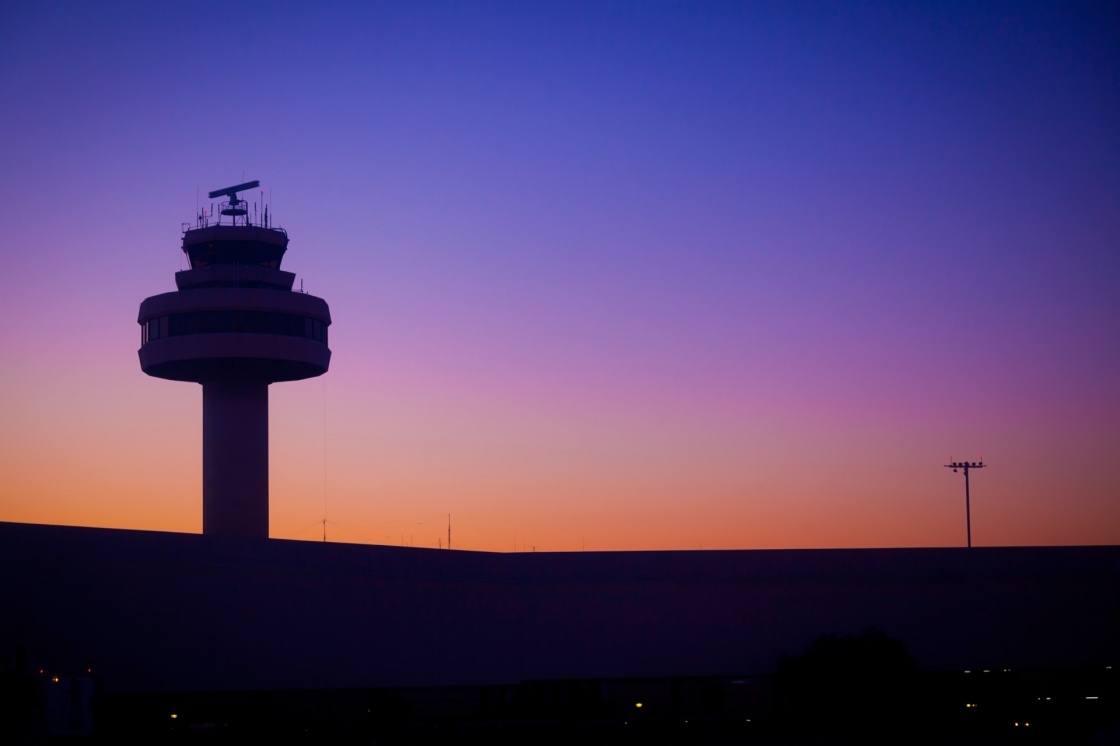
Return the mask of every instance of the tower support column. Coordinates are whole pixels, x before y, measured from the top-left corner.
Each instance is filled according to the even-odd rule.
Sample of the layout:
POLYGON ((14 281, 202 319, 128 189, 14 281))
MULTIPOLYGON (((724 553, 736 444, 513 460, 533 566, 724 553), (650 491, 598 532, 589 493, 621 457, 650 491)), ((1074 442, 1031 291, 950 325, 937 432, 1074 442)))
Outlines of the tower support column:
POLYGON ((267 539, 269 535, 268 381, 241 379, 221 379, 203 382, 203 533, 244 538, 267 539))

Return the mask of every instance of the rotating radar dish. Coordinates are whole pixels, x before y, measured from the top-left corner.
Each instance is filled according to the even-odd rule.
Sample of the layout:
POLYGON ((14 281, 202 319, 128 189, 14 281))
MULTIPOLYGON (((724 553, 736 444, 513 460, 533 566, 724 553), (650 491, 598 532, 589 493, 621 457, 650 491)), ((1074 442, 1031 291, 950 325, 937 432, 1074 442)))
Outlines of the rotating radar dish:
POLYGON ((221 210, 221 214, 226 216, 239 217, 247 215, 248 211, 248 203, 244 200, 238 199, 238 192, 258 187, 260 183, 258 179, 222 189, 212 191, 208 193, 209 199, 214 199, 224 196, 229 196, 229 201, 221 210))

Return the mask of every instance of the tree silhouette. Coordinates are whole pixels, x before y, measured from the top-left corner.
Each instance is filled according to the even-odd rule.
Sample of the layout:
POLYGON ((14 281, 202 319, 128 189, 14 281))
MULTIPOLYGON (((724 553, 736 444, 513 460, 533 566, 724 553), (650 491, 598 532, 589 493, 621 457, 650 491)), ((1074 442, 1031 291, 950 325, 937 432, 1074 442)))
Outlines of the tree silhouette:
POLYGON ((803 656, 795 657, 782 655, 777 664, 776 693, 779 713, 792 736, 872 742, 894 740, 903 735, 912 723, 915 711, 916 665, 907 652, 903 643, 876 629, 870 629, 856 636, 825 635, 815 640, 803 656))

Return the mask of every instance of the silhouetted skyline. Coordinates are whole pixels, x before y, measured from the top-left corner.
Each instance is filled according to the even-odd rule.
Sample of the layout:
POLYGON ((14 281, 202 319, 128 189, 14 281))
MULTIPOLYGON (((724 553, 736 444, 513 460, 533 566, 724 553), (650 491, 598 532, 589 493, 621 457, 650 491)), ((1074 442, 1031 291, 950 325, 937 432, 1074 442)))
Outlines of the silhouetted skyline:
POLYGON ((456 548, 494 551, 786 547, 963 546, 966 532, 961 480, 942 467, 951 458, 990 463, 971 483, 973 545, 1120 543, 1120 293, 1118 17, 1113 7, 924 5, 884 8, 799 4, 395 4, 319 9, 295 3, 167 7, 108 4, 0 9, 0 216, 5 227, 0 412, 0 520, 188 531, 201 530, 201 420, 196 389, 149 379, 136 368, 138 298, 173 289, 172 272, 183 267, 179 231, 211 188, 259 177, 269 190, 275 222, 292 233, 292 270, 333 308, 331 375, 276 388, 271 399, 271 535, 318 541, 325 514, 330 540, 437 546, 453 514, 456 548))

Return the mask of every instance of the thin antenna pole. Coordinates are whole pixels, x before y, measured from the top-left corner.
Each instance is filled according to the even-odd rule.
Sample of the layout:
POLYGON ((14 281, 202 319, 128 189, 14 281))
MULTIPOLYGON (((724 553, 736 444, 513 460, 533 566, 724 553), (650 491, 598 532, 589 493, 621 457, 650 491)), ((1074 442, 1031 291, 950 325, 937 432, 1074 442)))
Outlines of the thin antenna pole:
POLYGON ((451 514, 448 514, 448 549, 451 549, 451 514))
POLYGON ((970 498, 970 490, 969 475, 970 469, 975 469, 986 468, 982 460, 977 462, 957 462, 951 460, 951 464, 943 465, 947 468, 952 468, 955 474, 958 470, 963 470, 965 480, 966 494, 966 517, 967 547, 972 548, 971 535, 970 498))
POLYGON ((326 543, 326 524, 327 522, 325 518, 322 520, 323 532, 323 542, 326 543))

